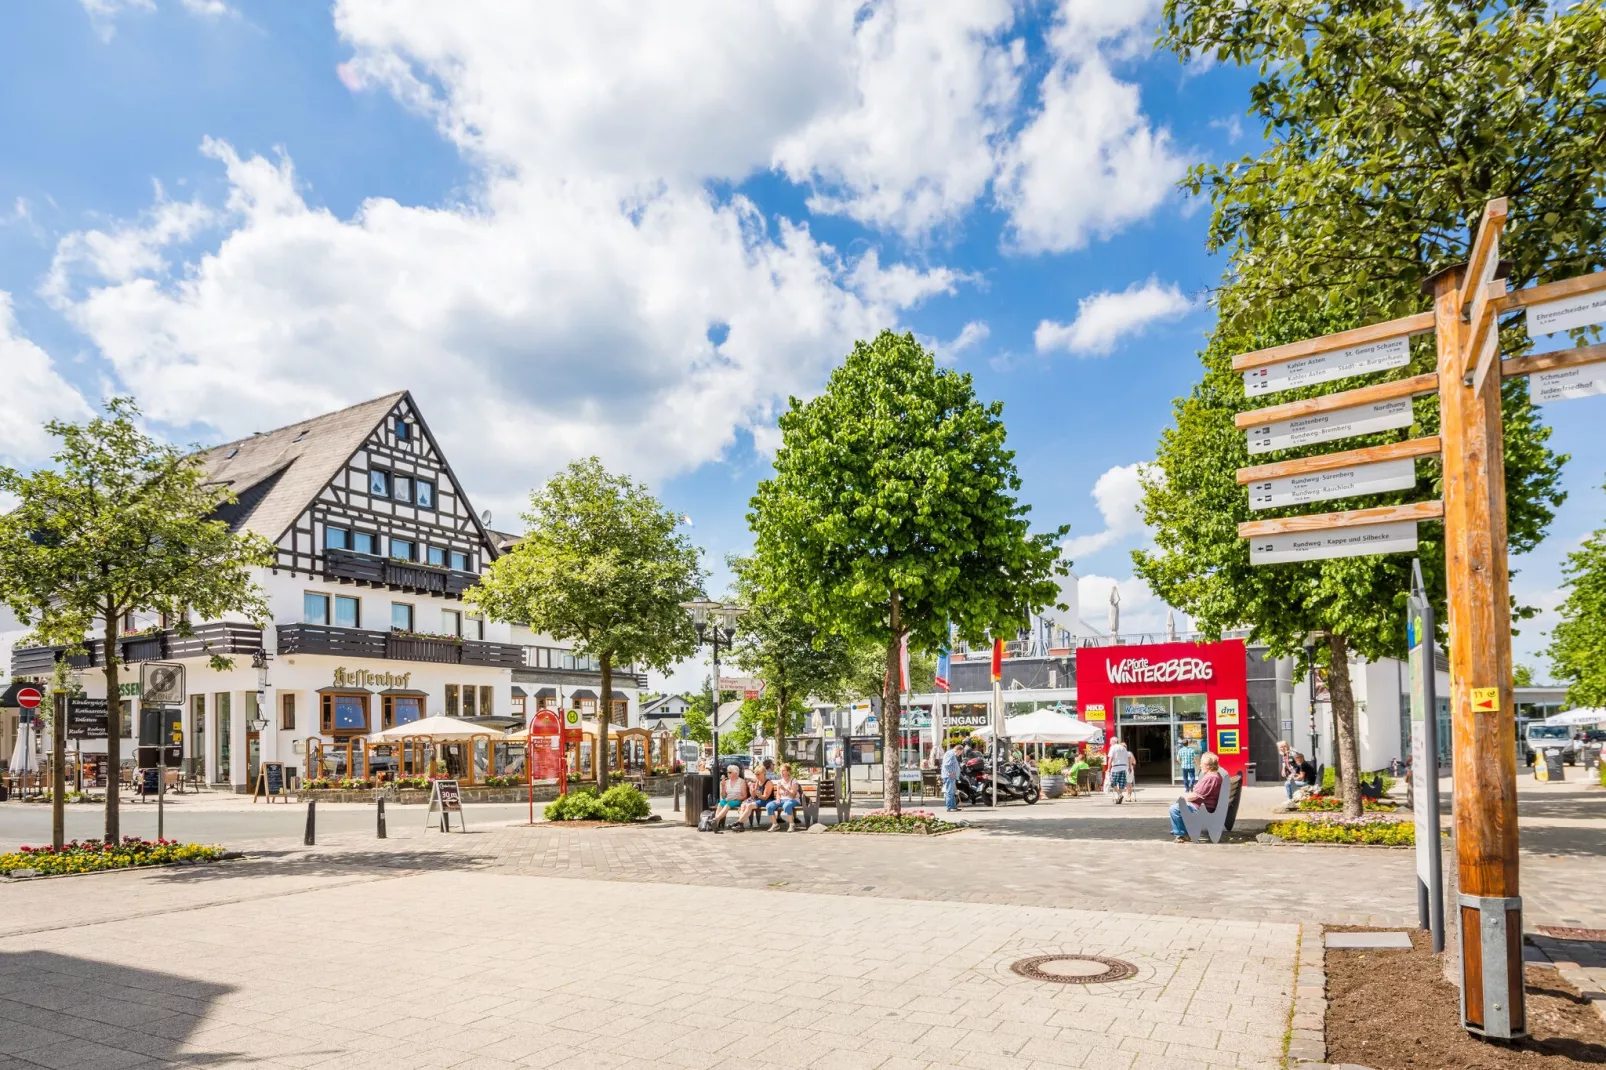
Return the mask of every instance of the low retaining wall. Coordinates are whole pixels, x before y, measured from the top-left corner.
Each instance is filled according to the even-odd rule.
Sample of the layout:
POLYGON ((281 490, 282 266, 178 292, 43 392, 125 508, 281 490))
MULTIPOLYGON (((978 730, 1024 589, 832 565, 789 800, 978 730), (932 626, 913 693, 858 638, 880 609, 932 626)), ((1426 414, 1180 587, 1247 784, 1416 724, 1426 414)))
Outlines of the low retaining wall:
MULTIPOLYGON (((297 802, 322 801, 334 803, 372 803, 382 796, 389 801, 404 805, 411 804, 423 805, 428 803, 431 793, 428 788, 390 789, 327 789, 297 790, 297 802)), ((522 803, 530 799, 530 792, 526 786, 496 787, 460 785, 461 798, 468 803, 522 803)), ((648 796, 667 797, 672 795, 681 777, 649 777, 642 788, 648 796)), ((538 802, 550 801, 558 797, 557 784, 549 782, 534 785, 534 799, 538 802)), ((581 782, 571 780, 571 785, 578 786, 581 782)))

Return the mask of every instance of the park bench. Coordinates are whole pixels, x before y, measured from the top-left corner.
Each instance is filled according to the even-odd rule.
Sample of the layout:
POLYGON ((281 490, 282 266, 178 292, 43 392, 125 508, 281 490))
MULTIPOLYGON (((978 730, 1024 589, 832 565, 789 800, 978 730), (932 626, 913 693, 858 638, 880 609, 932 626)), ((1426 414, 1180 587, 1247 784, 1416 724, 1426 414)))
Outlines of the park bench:
POLYGON ((1191 809, 1182 795, 1179 799, 1181 818, 1190 838, 1196 842, 1202 842, 1207 834, 1212 843, 1220 843, 1228 832, 1232 831, 1241 797, 1242 777, 1235 775, 1225 779, 1222 792, 1213 812, 1202 807, 1191 809))

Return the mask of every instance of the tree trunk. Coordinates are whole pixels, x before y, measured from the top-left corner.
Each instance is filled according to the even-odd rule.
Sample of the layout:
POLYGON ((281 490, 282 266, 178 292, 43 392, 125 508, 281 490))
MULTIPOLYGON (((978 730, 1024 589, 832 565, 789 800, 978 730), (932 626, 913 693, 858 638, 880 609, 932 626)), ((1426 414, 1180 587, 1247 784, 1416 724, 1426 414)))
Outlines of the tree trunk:
POLYGON ((1363 815, 1358 748, 1355 724, 1355 708, 1347 657, 1347 640, 1342 635, 1330 634, 1327 639, 1330 656, 1329 684, 1335 736, 1335 774, 1341 795, 1343 815, 1348 818, 1359 818, 1363 815))
POLYGON ((121 709, 119 671, 119 613, 109 607, 104 616, 103 634, 107 713, 107 784, 105 802, 104 840, 108 845, 121 843, 119 803, 121 723, 121 709))
POLYGON ((901 674, 900 669, 903 632, 900 599, 895 590, 891 595, 890 622, 891 637, 887 650, 882 710, 884 809, 901 814, 900 781, 901 674))
POLYGON ((789 697, 784 686, 776 685, 775 690, 775 696, 777 707, 774 728, 775 756, 778 766, 782 759, 782 741, 785 737, 785 732, 787 720, 787 705, 789 697))
POLYGON ((599 793, 608 790, 609 729, 612 699, 612 651, 605 651, 600 656, 601 690, 598 708, 598 739, 594 745, 594 754, 596 762, 596 782, 599 793))

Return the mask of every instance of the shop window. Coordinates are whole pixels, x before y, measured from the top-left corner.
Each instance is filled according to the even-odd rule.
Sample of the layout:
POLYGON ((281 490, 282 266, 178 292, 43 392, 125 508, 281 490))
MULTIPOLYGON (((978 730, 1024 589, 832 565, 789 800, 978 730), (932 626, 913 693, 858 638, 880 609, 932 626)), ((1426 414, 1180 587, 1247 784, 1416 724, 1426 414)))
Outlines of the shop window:
POLYGON ((412 604, 393 602, 391 606, 391 629, 409 632, 414 631, 414 613, 412 604))
POLYGON ((441 614, 441 629, 444 634, 458 636, 462 635, 462 613, 456 610, 444 609, 441 614))
POLYGON ((332 526, 325 526, 325 548, 330 549, 349 549, 351 545, 351 532, 347 528, 332 526))
POLYGON ((493 716, 493 700, 494 688, 490 686, 481 686, 479 690, 480 694, 479 716, 493 716))
POLYGON ((459 552, 452 552, 450 556, 450 568, 457 571, 464 572, 470 571, 469 564, 469 559, 466 554, 459 552))
POLYGON ((308 592, 304 594, 303 623, 314 625, 328 625, 330 621, 330 599, 328 595, 308 592))
POLYGON ((392 497, 396 502, 411 503, 413 498, 413 484, 410 477, 395 475, 392 480, 392 497))
POLYGON ((326 693, 321 696, 321 724, 323 733, 361 733, 368 731, 368 695, 364 693, 350 694, 326 693))
POLYGON ((133 700, 125 700, 120 701, 120 737, 126 739, 133 738, 133 700))
POLYGON ((360 600, 353 596, 334 596, 334 623, 336 627, 347 628, 360 628, 360 600))
POLYGON ((471 685, 464 685, 461 689, 461 700, 464 717, 477 717, 476 689, 471 685))
POLYGON ((375 469, 370 471, 369 487, 371 494, 378 497, 390 497, 390 473, 383 470, 375 469))
POLYGON ((460 716, 459 687, 454 684, 446 684, 445 689, 445 714, 449 717, 455 717, 460 716))
POLYGON ((296 726, 296 697, 294 693, 282 693, 280 697, 280 721, 279 726, 281 730, 294 730, 296 726))
POLYGON ((217 783, 228 783, 231 779, 232 736, 232 712, 231 693, 220 692, 213 695, 213 759, 213 781, 217 783))
POLYGON ((416 504, 423 508, 434 508, 435 489, 434 484, 430 481, 420 479, 415 482, 415 492, 416 504))
POLYGON ((511 709, 513 714, 521 718, 525 717, 527 710, 527 701, 526 697, 515 694, 511 700, 511 709))
POLYGON ((377 555, 377 538, 374 534, 365 532, 352 532, 352 548, 355 552, 367 555, 377 555))
POLYGON ((422 699, 417 696, 382 696, 382 719, 384 728, 412 723, 422 718, 422 699))
POLYGON ((190 696, 191 721, 189 747, 190 775, 198 779, 204 779, 206 729, 204 693, 190 696))
POLYGON ((414 560, 415 544, 409 540, 393 538, 389 540, 390 557, 397 560, 410 561, 414 560))
POLYGON ((442 548, 435 546, 429 546, 426 551, 426 560, 429 565, 437 567, 445 567, 445 552, 442 548))

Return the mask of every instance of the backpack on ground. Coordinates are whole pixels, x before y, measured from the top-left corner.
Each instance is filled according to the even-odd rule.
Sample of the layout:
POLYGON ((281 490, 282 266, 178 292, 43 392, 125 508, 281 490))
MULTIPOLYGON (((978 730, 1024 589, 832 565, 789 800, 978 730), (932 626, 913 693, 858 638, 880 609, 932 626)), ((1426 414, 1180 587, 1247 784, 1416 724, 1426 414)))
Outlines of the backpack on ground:
POLYGON ((715 812, 711 809, 706 809, 701 812, 698 820, 697 827, 698 831, 703 832, 714 832, 715 812))

